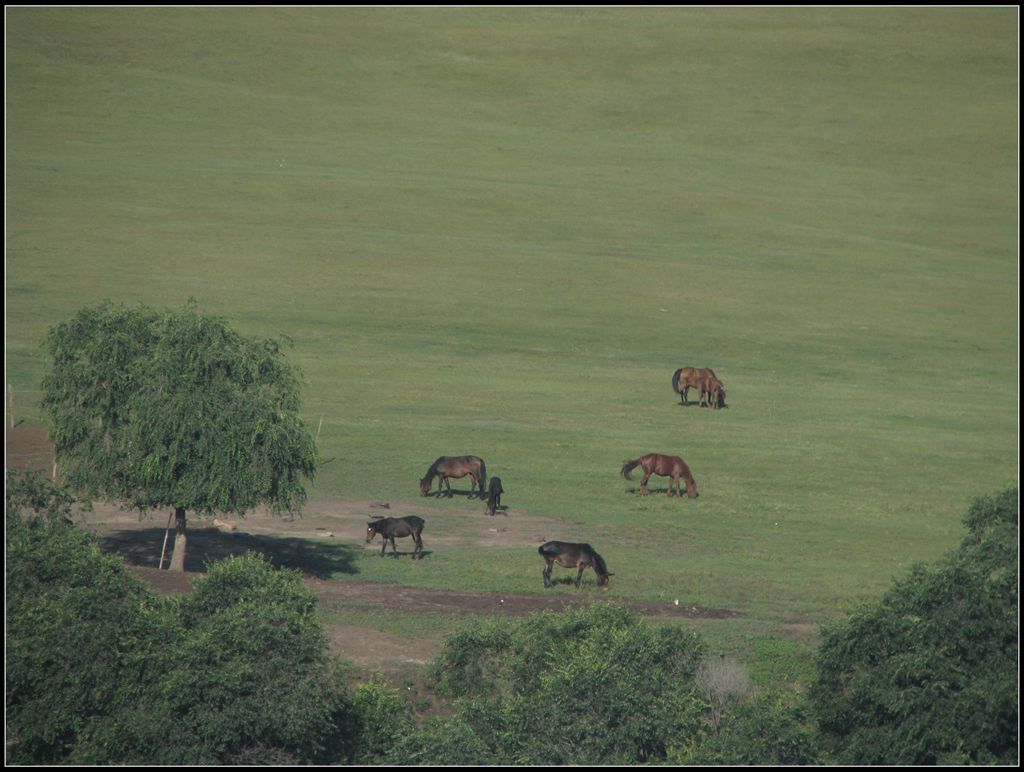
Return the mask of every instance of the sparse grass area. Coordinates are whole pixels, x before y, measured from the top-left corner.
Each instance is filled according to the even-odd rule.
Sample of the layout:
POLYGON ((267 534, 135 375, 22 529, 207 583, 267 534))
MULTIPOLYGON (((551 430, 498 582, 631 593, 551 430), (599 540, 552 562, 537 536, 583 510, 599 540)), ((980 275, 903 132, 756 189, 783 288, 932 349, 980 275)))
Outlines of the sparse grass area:
MULTIPOLYGON (((1017 11, 1010 8, 473 8, 223 8, 8 8, 7 87, 7 371, 21 420, 39 422, 38 387, 45 365, 38 345, 48 328, 101 299, 180 307, 190 296, 249 335, 290 335, 291 357, 307 375, 305 411, 326 461, 311 493, 316 498, 414 498, 418 479, 437 455, 475 453, 504 481, 507 505, 562 522, 561 539, 589 541, 607 558, 620 596, 743 609, 747 618, 712 624, 769 679, 799 678, 800 644, 776 640, 779 617, 822 621, 880 594, 915 561, 934 559, 959 542, 966 501, 1015 480, 1018 466, 1017 355, 1017 11), (692 467, 702 496, 697 500, 640 499, 618 472, 623 460, 648 452, 680 453, 692 467), (681 408, 668 380, 679 365, 712 366, 728 387, 728 410, 681 408)), ((359 578, 443 588, 539 592, 539 562, 534 550, 450 550, 417 562, 358 559, 359 578)), ((431 530, 444 530, 446 514, 480 508, 459 498, 421 501, 431 530)))

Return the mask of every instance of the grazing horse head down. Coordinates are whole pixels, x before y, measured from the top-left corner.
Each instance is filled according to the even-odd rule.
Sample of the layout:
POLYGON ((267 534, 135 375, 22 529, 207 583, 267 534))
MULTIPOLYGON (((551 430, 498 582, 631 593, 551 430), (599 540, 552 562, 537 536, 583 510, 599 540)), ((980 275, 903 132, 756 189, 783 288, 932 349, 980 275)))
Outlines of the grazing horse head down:
POLYGON ((494 516, 500 504, 501 495, 504 491, 499 477, 492 477, 488 487, 488 497, 486 514, 494 516))
POLYGON ((467 475, 471 477, 470 496, 474 495, 475 488, 480 497, 484 497, 484 488, 487 477, 485 461, 477 456, 465 456, 451 457, 443 456, 438 458, 428 469, 424 477, 420 479, 420 496, 427 496, 430 492, 432 480, 438 477, 438 495, 441 495, 442 485, 446 486, 448 497, 453 496, 449 478, 461 478, 467 475))
POLYGON ((545 559, 545 567, 542 572, 545 587, 550 587, 552 567, 556 563, 561 566, 569 568, 578 567, 578 571, 575 584, 578 589, 584 570, 589 567, 594 569, 597 578, 598 586, 607 591, 609 577, 613 575, 607 568, 604 559, 587 543, 571 543, 559 541, 549 541, 538 547, 538 553, 545 559))
POLYGON ((687 397, 689 388, 693 387, 698 389, 700 406, 708 405, 717 408, 725 406, 725 391, 724 386, 711 368, 681 367, 674 372, 672 378, 672 385, 675 392, 681 395, 681 404, 685 405, 689 404, 687 397))
POLYGON ((681 496, 680 480, 685 480, 688 498, 694 499, 699 496, 694 479, 686 462, 680 456, 669 456, 661 454, 647 454, 636 459, 624 461, 621 471, 623 477, 629 481, 632 470, 638 466, 642 468, 644 475, 642 479, 640 492, 642 496, 648 495, 647 483, 651 475, 666 476, 671 478, 667 494, 672 497, 674 488, 676 496, 681 496))
POLYGON ((717 409, 725 406, 725 392, 724 385, 713 375, 708 374, 700 377, 699 392, 699 404, 717 409))
POLYGON ((413 558, 422 557, 423 544, 421 534, 426 522, 417 516, 393 517, 381 517, 377 516, 367 524, 365 542, 370 543, 376 535, 381 534, 382 540, 381 557, 385 554, 388 543, 392 546, 393 555, 398 556, 394 538, 411 536, 415 543, 413 558))

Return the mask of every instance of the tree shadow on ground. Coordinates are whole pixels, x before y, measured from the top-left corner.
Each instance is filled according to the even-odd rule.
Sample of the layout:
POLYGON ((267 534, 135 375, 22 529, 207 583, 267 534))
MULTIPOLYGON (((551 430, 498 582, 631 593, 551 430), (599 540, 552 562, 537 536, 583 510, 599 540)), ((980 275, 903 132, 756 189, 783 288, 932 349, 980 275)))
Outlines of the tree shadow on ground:
MULTIPOLYGON (((254 535, 241 532, 225 533, 216 528, 189 527, 188 531, 185 571, 203 573, 208 563, 251 552, 263 554, 275 567, 296 569, 304 574, 325 579, 336 573, 357 574, 356 560, 363 550, 343 543, 331 544, 312 541, 303 538, 254 535)), ((165 532, 163 528, 118 530, 98 537, 104 551, 117 553, 130 565, 158 568, 165 532)), ((173 533, 168 541, 164 567, 169 563, 174 538, 173 533)))

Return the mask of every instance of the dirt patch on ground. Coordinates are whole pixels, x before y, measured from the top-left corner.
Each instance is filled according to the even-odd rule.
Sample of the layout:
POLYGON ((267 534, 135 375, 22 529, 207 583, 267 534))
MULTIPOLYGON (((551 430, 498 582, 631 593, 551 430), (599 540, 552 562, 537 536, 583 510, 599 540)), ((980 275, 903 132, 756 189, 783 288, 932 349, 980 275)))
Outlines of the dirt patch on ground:
MULTIPOLYGON (((79 524, 96 534, 105 549, 121 555, 127 565, 160 593, 190 592, 192 579, 204 571, 209 562, 256 549, 278 565, 300 569, 325 610, 367 610, 379 607, 382 584, 357 580, 336 580, 328 577, 355 573, 354 561, 366 550, 380 550, 380 540, 369 546, 362 541, 368 516, 412 514, 413 502, 349 501, 311 502, 300 518, 284 519, 258 510, 241 519, 193 520, 189 523, 186 571, 182 573, 158 569, 167 524, 159 514, 140 521, 137 512, 123 510, 112 504, 96 504, 92 511, 77 514, 79 524)), ((463 616, 490 615, 517 617, 539 611, 578 607, 595 601, 625 603, 646 617, 657 618, 721 618, 739 616, 739 611, 673 604, 623 600, 607 593, 533 595, 388 586, 388 609, 397 614, 433 613, 463 616)), ((392 680, 434 658, 441 650, 442 640, 429 637, 411 639, 364 626, 325 625, 333 649, 360 666, 388 673, 392 680)), ((472 544, 483 547, 535 547, 558 532, 556 522, 520 511, 510 516, 485 517, 481 513, 446 515, 446 528, 424 537, 428 555, 432 547, 472 544)), ((52 448, 43 429, 24 425, 7 429, 7 469, 33 468, 52 474, 52 448)))
MULTIPOLYGON (((603 593, 575 593, 571 595, 549 596, 421 588, 387 584, 387 607, 395 613, 434 613, 452 615, 500 615, 516 617, 544 610, 557 611, 584 606, 594 602, 613 602, 627 605, 648 618, 724 618, 741 616, 737 611, 696 606, 625 600, 603 593)), ((304 580, 325 608, 363 610, 380 606, 383 584, 358 580, 333 581, 306 576, 304 580)), ((195 573, 183 573, 133 565, 131 569, 161 593, 189 592, 195 573)))

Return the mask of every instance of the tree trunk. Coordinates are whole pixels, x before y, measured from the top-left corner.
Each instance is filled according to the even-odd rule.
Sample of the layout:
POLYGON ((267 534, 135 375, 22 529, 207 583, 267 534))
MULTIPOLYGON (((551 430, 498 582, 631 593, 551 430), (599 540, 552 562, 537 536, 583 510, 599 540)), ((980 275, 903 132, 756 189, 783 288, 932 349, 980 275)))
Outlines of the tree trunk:
POLYGON ((175 509, 175 516, 176 534, 169 569, 169 570, 184 572, 187 545, 186 524, 186 514, 184 508, 179 507, 175 509))

